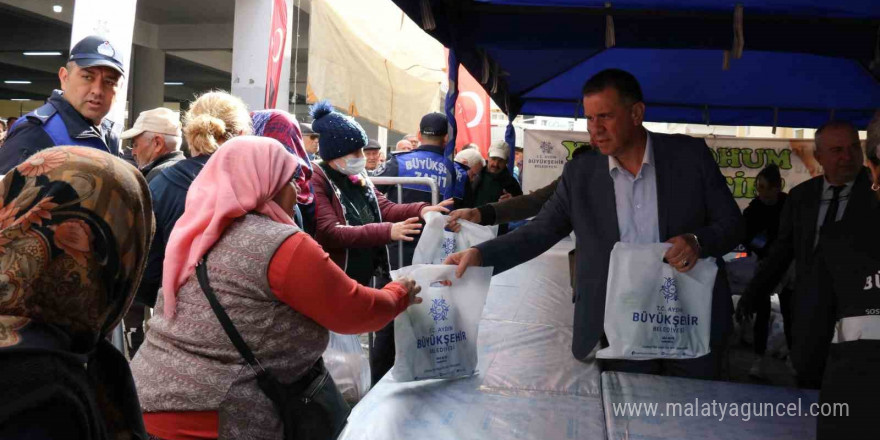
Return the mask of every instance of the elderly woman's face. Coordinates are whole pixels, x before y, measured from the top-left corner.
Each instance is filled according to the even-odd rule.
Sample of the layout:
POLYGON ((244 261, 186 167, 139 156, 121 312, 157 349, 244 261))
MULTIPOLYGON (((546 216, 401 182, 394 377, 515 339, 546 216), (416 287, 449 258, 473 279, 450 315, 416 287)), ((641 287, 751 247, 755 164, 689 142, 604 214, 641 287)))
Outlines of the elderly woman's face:
POLYGON ((273 199, 282 209, 292 217, 293 217, 294 207, 297 201, 297 196, 299 192, 299 188, 294 179, 292 179, 287 184, 283 186, 281 190, 277 193, 273 199))

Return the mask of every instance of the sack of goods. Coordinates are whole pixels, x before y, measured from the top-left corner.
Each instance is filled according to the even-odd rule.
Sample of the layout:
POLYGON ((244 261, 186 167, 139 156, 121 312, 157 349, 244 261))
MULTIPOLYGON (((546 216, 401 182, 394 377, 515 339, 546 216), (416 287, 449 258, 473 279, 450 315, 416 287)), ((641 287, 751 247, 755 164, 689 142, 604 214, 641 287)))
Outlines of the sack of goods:
POLYGON ((605 305, 604 328, 609 345, 597 353, 598 358, 646 360, 644 359, 687 359, 703 356, 711 352, 709 346, 713 289, 717 272, 715 258, 700 259, 690 271, 681 273, 662 261, 671 244, 666 243, 646 244, 618 243, 614 246, 611 255, 605 305))
POLYGON ((343 335, 331 331, 328 345, 323 355, 324 363, 335 383, 346 402, 353 405, 360 401, 369 390, 371 379, 369 361, 364 349, 361 345, 358 335, 343 335))
POLYGON ((425 223, 413 256, 412 264, 443 264, 446 257, 453 253, 465 250, 481 243, 495 238, 497 234, 497 226, 484 226, 464 220, 459 220, 461 228, 457 234, 445 229, 449 217, 436 212, 428 212, 425 217, 425 223))
POLYGON ((475 374, 477 363, 477 339, 479 322, 491 282, 492 267, 470 267, 461 278, 455 279, 455 265, 414 265, 392 272, 393 278, 409 277, 415 280, 422 288, 420 295, 423 300, 421 304, 411 306, 394 320, 396 353, 395 362, 392 372, 394 379, 401 382, 407 381, 468 376, 475 374))

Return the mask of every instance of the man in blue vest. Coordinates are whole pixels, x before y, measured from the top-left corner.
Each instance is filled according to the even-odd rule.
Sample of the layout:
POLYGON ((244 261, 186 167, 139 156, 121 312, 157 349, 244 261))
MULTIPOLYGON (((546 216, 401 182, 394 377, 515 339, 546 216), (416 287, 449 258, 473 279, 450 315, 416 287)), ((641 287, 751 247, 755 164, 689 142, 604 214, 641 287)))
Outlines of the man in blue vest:
POLYGON ((36 152, 55 146, 68 145, 89 146, 118 156, 119 138, 112 130, 113 122, 104 119, 115 100, 120 78, 124 75, 121 54, 107 41, 101 37, 89 36, 77 43, 71 50, 68 63, 59 69, 60 90, 54 90, 47 103, 18 120, 0 151, 0 174, 5 174, 36 152))
MULTIPOLYGON (((472 191, 467 172, 467 167, 453 161, 444 155, 445 146, 448 139, 448 121, 444 113, 428 113, 421 119, 418 137, 419 147, 411 151, 393 155, 386 162, 385 169, 380 177, 430 177, 437 183, 440 201, 453 198, 455 209, 467 207, 472 207, 472 191)), ((431 204, 431 191, 427 185, 404 184, 401 203, 427 202, 431 204)), ((411 264, 412 258, 417 241, 417 236, 415 241, 404 243, 404 266, 411 264)), ((379 186, 379 190, 387 194, 391 200, 396 200, 396 186, 379 186)), ((393 256, 397 255, 396 244, 390 247, 393 256)), ((392 256, 392 267, 397 267, 398 259, 392 256)))

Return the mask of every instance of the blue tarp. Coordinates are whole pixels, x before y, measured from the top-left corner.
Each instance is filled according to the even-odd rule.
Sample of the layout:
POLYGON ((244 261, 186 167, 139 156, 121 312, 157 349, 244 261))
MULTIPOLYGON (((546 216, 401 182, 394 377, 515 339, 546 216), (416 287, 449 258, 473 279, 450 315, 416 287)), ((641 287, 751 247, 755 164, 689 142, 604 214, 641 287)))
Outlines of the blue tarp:
MULTIPOLYGON (((839 1, 817 0, 665 0, 612 0, 614 9, 671 10, 730 10, 739 3, 748 10, 766 13, 810 15, 825 17, 871 17, 876 18, 880 15, 876 0, 847 0, 839 1)), ((534 6, 558 6, 604 8, 608 0, 476 0, 481 3, 501 5, 534 6)))
POLYGON ((880 102, 880 0, 750 0, 730 1, 708 0, 612 0, 612 8, 597 0, 394 0, 417 24, 435 24, 428 32, 453 51, 459 61, 482 83, 505 113, 572 117, 582 115, 580 89, 589 76, 605 68, 616 67, 631 71, 641 82, 648 107, 647 121, 743 125, 815 127, 833 117, 865 125, 880 102), (725 51, 730 51, 734 41, 734 7, 742 4, 744 53, 740 59, 729 58, 728 68, 723 70, 725 51), (613 22, 614 47, 606 49, 608 24, 613 22), (430 5, 430 18, 422 13, 430 5))

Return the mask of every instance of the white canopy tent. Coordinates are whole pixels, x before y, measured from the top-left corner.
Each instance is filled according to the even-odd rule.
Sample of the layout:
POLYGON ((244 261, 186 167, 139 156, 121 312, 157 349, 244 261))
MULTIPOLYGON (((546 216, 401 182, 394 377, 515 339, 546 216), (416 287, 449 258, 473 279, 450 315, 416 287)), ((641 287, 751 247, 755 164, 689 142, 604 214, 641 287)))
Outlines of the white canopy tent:
POLYGON ((328 98, 334 106, 387 128, 405 132, 416 132, 422 114, 433 111, 442 111, 443 99, 440 85, 446 82, 446 62, 443 46, 427 34, 394 4, 386 0, 313 0, 311 12, 308 81, 307 94, 309 103, 328 98))

